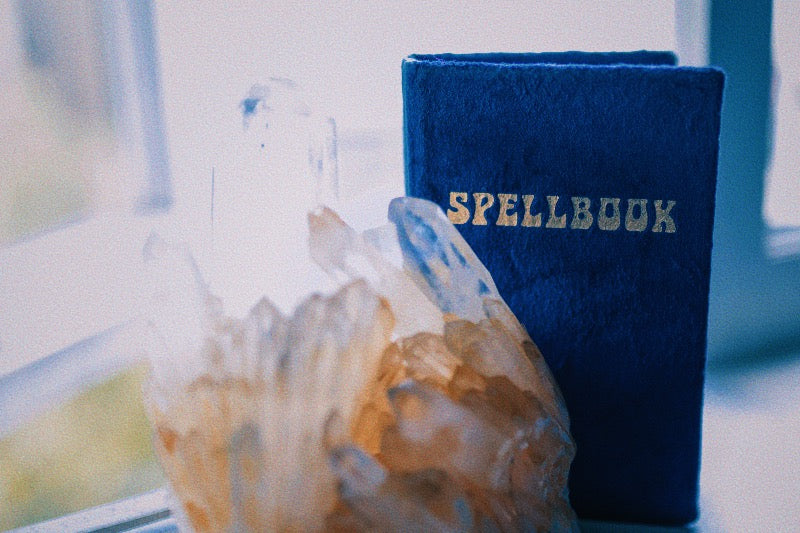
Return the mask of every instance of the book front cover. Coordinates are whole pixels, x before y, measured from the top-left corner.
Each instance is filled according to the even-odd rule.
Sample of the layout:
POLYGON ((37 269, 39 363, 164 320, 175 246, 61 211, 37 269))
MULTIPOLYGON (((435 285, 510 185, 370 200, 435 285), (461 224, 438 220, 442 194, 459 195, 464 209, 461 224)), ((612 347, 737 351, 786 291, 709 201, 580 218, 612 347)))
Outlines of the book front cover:
POLYGON ((716 69, 675 67, 672 53, 632 53, 496 54, 412 56, 403 62, 406 194, 431 199, 441 206, 492 274, 502 295, 541 349, 565 395, 578 452, 570 476, 571 501, 582 518, 684 525, 696 517, 710 257, 723 74, 716 69))

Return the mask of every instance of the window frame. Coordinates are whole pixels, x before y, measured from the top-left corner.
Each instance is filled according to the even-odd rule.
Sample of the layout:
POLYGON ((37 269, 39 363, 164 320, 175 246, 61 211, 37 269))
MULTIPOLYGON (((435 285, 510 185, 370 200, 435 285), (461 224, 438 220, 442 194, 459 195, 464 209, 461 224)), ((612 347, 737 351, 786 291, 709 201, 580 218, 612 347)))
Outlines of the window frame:
POLYGON ((766 358, 778 356, 800 345, 800 261, 798 232, 783 232, 770 228, 762 216, 771 132, 770 127, 772 70, 771 43, 772 6, 770 2, 746 0, 735 5, 721 0, 708 0, 708 63, 722 68, 727 75, 723 102, 709 311, 708 353, 710 362, 734 358, 766 358))
POLYGON ((142 243, 154 224, 165 225, 174 200, 163 121, 156 38, 151 1, 128 1, 122 2, 104 2, 92 7, 99 45, 106 60, 105 70, 117 143, 143 161, 136 182, 120 184, 132 187, 129 205, 95 206, 93 214, 64 226, 0 247, 0 299, 14 311, 0 314, 0 378, 62 351, 74 351, 76 346, 130 320, 130 300, 137 298, 136 287, 141 275, 138 271, 141 255, 135 248, 142 243), (36 280, 36 286, 31 286, 29 279, 36 280), (70 326, 49 327, 66 323, 70 326))

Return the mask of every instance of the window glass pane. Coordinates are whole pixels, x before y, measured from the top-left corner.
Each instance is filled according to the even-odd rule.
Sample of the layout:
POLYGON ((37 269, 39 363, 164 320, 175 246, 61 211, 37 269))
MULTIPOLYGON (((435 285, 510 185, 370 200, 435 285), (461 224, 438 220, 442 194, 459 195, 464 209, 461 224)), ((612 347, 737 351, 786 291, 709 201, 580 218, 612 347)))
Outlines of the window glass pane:
POLYGON ((41 521, 103 503, 136 495, 163 485, 164 479, 152 450, 150 426, 145 416, 141 395, 146 368, 138 366, 88 388, 67 402, 28 421, 5 436, 0 435, 0 531, 41 521))
POLYGON ((774 229, 800 227, 800 150, 797 143, 800 138, 800 38, 800 3, 792 0, 776 0, 773 5, 772 24, 773 84, 772 92, 773 120, 772 154, 767 176, 764 209, 764 214, 767 222, 774 229))
POLYGON ((168 212, 172 197, 162 132, 153 24, 149 2, 120 2, 36 0, 0 0, 0 266, 0 372, 0 376, 129 319, 141 244, 130 236, 147 231, 157 217, 139 215, 168 212))
POLYGON ((111 153, 114 147, 108 94, 104 89, 102 66, 97 36, 92 31, 92 22, 89 4, 55 5, 34 1, 17 3, 5 2, 0 12, 0 48, 3 67, 0 71, 0 204, 0 244, 27 237, 48 228, 84 217, 92 208, 95 185, 92 178, 94 164, 111 153))
POLYGON ((0 245, 6 245, 101 211, 131 211, 136 207, 166 208, 170 192, 159 187, 168 184, 162 139, 159 133, 160 108, 152 103, 154 86, 152 58, 152 27, 146 3, 78 1, 60 2, 49 0, 0 0, 0 187, 0 245), (160 183, 153 183, 153 172, 161 173, 160 183))

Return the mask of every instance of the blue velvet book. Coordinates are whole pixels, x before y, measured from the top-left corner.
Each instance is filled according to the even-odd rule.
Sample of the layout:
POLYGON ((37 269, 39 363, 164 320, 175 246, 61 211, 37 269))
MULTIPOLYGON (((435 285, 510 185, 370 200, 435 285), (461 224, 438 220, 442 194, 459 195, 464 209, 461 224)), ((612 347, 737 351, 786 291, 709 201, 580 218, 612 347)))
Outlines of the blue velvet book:
POLYGON ((493 275, 498 288, 544 354, 564 394, 578 451, 570 473, 570 500, 581 518, 664 524, 685 524, 696 518, 710 261, 723 74, 716 69, 676 67, 672 52, 596 53, 417 55, 403 61, 406 194, 431 199, 442 207, 493 275))

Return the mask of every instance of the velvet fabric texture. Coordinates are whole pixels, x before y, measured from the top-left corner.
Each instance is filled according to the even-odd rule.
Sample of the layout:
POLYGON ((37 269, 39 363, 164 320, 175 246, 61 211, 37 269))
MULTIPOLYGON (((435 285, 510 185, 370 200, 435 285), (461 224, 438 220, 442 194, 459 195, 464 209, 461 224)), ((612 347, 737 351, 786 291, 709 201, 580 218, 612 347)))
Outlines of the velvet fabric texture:
POLYGON ((686 524, 696 518, 710 261, 723 74, 712 68, 677 67, 670 52, 576 53, 417 55, 403 61, 406 194, 434 200, 446 211, 494 277, 499 290, 542 351, 564 393, 578 450, 570 475, 570 497, 581 518, 663 524, 686 524))

